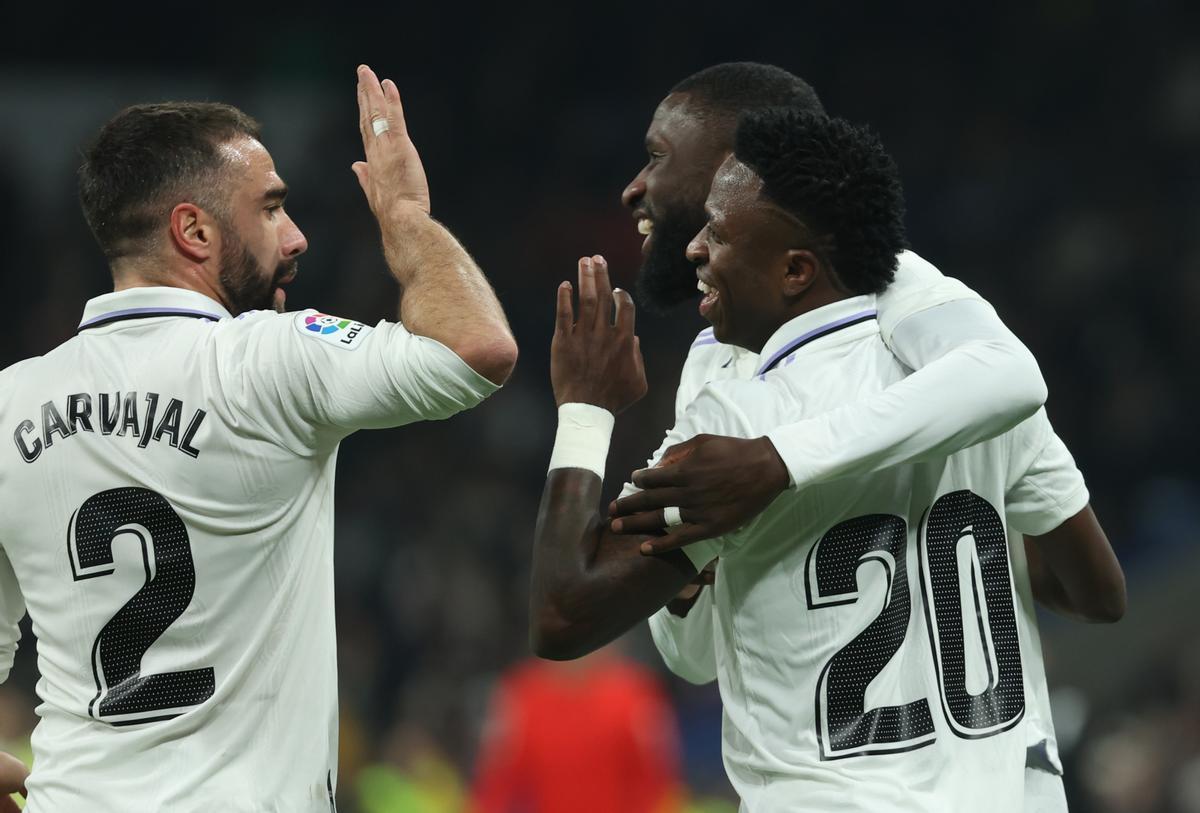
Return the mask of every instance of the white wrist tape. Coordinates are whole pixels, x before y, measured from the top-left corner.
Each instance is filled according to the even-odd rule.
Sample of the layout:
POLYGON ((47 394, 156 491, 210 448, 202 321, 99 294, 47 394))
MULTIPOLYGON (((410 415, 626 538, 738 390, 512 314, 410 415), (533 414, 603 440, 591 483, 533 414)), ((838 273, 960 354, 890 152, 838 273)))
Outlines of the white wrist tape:
POLYGON ((611 412, 595 405, 580 403, 565 403, 558 408, 558 428, 549 466, 550 471, 561 468, 580 468, 592 471, 603 479, 607 455, 615 418, 611 412))

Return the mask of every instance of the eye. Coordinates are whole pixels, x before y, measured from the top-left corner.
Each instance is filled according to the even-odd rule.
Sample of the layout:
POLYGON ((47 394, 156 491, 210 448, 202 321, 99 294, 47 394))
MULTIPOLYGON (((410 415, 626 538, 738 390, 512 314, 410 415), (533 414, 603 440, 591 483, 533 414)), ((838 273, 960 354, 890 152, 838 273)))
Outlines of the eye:
POLYGON ((282 210, 283 206, 282 204, 275 204, 265 207, 268 217, 273 219, 278 212, 282 210))

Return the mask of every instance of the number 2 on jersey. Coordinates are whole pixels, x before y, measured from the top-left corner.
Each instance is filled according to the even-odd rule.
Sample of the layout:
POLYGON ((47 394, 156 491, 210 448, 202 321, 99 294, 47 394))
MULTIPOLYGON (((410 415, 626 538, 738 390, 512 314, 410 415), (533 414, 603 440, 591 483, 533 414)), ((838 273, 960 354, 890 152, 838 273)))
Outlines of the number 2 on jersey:
MULTIPOLYGON (((919 536, 918 561, 923 602, 945 716, 955 735, 970 740, 995 735, 1015 725, 1025 712, 1024 689, 1007 546, 1002 520, 991 504, 967 490, 942 495, 926 513, 919 536), (974 618, 986 675, 982 691, 973 694, 967 687, 967 637, 963 617, 965 592, 968 614, 974 618), (960 540, 972 538, 968 591, 962 590, 958 561, 960 540)), ((888 592, 879 615, 828 661, 818 680, 816 695, 817 734, 823 760, 911 750, 933 743, 936 734, 926 698, 900 705, 865 709, 866 689, 901 648, 907 633, 911 612, 906 553, 908 528, 904 518, 892 515, 868 515, 845 521, 831 528, 810 552, 806 562, 807 605, 813 610, 858 601, 857 570, 860 564, 874 561, 886 568, 888 592)))
POLYGON ((145 585, 103 626, 92 647, 91 665, 97 691, 88 706, 89 716, 115 726, 132 725, 172 719, 214 695, 215 675, 212 667, 142 675, 142 660, 146 652, 181 615, 192 601, 195 585, 195 570, 189 536, 182 520, 165 499, 154 491, 135 486, 102 491, 87 499, 71 518, 68 533, 68 551, 76 582, 114 574, 113 543, 118 536, 128 533, 140 541, 145 572, 145 585))

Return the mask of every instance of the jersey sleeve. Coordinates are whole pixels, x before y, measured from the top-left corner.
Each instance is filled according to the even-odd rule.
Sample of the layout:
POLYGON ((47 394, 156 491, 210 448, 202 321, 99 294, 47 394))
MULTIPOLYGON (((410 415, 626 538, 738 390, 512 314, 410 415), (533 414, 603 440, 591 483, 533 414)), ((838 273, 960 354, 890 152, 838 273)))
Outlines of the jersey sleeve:
POLYGON ((890 347, 895 329, 910 317, 925 310, 955 301, 985 301, 976 292, 957 279, 943 275, 939 269, 912 251, 904 251, 899 255, 897 268, 894 280, 885 291, 876 297, 880 330, 883 339, 890 347))
POLYGON ((25 604, 21 590, 6 552, 0 546, 0 685, 6 681, 11 671, 20 636, 19 623, 25 612, 25 604))
POLYGON ((268 435, 313 449, 361 429, 394 427, 418 421, 444 419, 474 406, 499 389, 438 341, 409 332, 402 324, 382 321, 375 326, 309 311, 284 314, 261 312, 221 324, 222 334, 217 338, 217 373, 228 402, 250 423, 258 423, 268 435))
POLYGON ((1053 430, 1044 410, 1040 410, 1035 416, 1017 429, 1015 442, 1016 448, 1011 458, 1015 477, 1006 495, 1005 515, 1010 528, 1035 537, 1053 530, 1087 506, 1090 498, 1083 476, 1066 446, 1053 430))
POLYGON ((665 606, 649 618, 649 625, 653 641, 665 664, 672 673, 694 684, 701 685, 717 680, 717 669, 713 627, 712 587, 702 589, 685 617, 675 616, 665 606))
POLYGON ((964 297, 911 314, 893 330, 890 345, 897 357, 916 372, 878 393, 814 417, 778 427, 767 434, 787 466, 793 487, 801 488, 841 477, 862 476, 902 463, 948 455, 1009 430, 1034 413, 1046 398, 1046 387, 1034 357, 1004 325, 986 301, 964 297))

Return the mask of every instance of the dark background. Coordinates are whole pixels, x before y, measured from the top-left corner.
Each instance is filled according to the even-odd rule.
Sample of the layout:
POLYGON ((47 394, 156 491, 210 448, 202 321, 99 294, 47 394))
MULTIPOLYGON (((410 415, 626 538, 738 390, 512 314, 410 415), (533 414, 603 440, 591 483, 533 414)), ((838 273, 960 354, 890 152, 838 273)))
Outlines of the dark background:
MULTIPOLYGON (((357 768, 382 761, 404 768, 394 744, 407 742, 468 782, 488 694, 497 674, 524 655, 530 537, 555 423, 547 369, 555 287, 581 254, 605 253, 621 286, 631 286, 641 240, 618 195, 643 162, 642 135, 656 104, 676 80, 717 61, 747 59, 776 63, 811 81, 832 113, 873 125, 898 161, 906 185, 910 239, 916 251, 983 294, 1038 357, 1050 389, 1049 414, 1088 478, 1092 499, 1130 577, 1130 615, 1114 629, 1045 620, 1044 643, 1074 811, 1200 811, 1200 654, 1194 583, 1200 573, 1194 349, 1200 336, 1200 159, 1200 5, 1159 2, 1111 3, 1059 0, 999 7, 866 3, 609 4, 589 9, 547 5, 396 4, 307 11, 301 6, 72 8, 29 3, 5 7, 0 24, 0 299, 6 312, 2 364, 44 352, 72 334, 85 300, 108 289, 107 271, 75 203, 74 174, 80 145, 115 111, 129 103, 182 98, 233 102, 265 123, 264 139, 291 191, 287 208, 311 241, 288 303, 371 321, 395 316, 395 288, 382 263, 375 226, 349 167, 359 157, 354 68, 363 61, 397 82, 431 182, 434 213, 462 239, 491 278, 510 315, 523 357, 510 384, 479 410, 451 421, 351 437, 343 446, 339 478, 337 582, 344 751, 340 806, 353 812, 357 768)), ((691 336, 705 325, 686 306, 668 318, 639 318, 652 395, 621 418, 610 463, 609 491, 655 447, 669 423, 677 373, 691 336)), ((667 678, 679 711, 690 784, 700 794, 728 794, 718 762, 718 702, 711 688, 698 691, 667 678)), ((29 725, 36 664, 23 646, 14 679, 0 691, 0 741, 18 749, 29 725)), ((623 645, 651 665, 657 661, 641 630, 623 645)))

